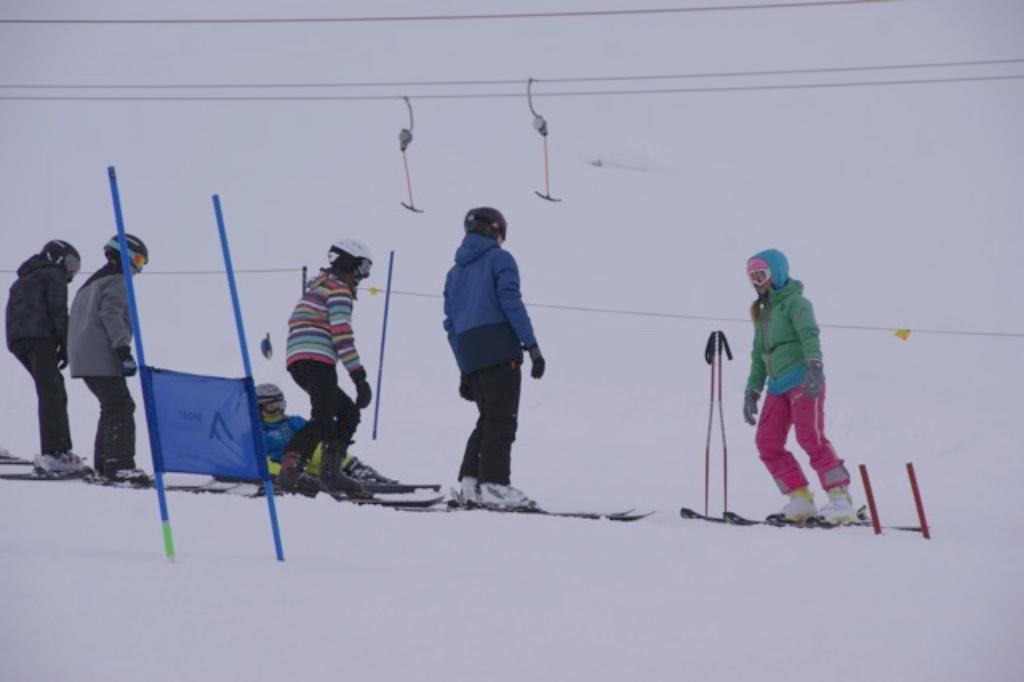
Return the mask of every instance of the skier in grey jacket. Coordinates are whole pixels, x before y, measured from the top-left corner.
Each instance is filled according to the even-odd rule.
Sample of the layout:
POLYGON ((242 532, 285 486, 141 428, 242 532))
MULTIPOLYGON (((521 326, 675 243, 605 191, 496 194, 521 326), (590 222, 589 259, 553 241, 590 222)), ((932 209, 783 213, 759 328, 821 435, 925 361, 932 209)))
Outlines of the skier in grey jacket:
MULTIPOLYGON (((137 365, 131 353, 132 334, 127 294, 122 272, 119 241, 116 235, 103 248, 108 262, 89 278, 76 294, 71 308, 68 343, 71 376, 84 379, 88 388, 100 401, 100 414, 94 449, 94 468, 98 474, 109 479, 144 483, 149 477, 135 466, 135 404, 129 391, 126 379, 136 373, 137 365)), ((132 275, 139 273, 148 261, 148 249, 142 241, 133 235, 126 235, 132 275)))

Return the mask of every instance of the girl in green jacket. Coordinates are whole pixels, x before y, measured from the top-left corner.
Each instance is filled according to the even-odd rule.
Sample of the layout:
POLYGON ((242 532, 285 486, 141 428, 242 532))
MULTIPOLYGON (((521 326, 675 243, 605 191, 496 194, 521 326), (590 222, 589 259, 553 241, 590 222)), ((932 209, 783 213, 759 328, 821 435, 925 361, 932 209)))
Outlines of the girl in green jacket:
POLYGON ((751 425, 757 424, 755 441, 761 458, 782 493, 791 497, 780 513, 789 521, 802 522, 819 515, 830 523, 854 523, 856 519, 848 489, 850 476, 824 432, 825 383, 818 329, 811 304, 803 295, 803 283, 789 278, 788 260, 781 251, 770 249, 758 253, 747 261, 747 273, 759 297, 750 307, 755 329, 750 372, 744 396, 744 419, 751 425), (810 457, 810 462, 830 500, 819 510, 815 507, 808 481, 795 457, 785 446, 791 426, 795 428, 797 441, 810 457), (756 422, 760 393, 767 383, 767 393, 760 419, 756 422))

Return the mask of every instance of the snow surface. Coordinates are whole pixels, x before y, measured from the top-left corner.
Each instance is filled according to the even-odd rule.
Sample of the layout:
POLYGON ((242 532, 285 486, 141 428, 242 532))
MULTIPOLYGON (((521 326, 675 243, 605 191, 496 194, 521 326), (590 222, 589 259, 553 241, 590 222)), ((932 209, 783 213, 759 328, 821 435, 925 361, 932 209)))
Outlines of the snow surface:
MULTIPOLYGON (((526 380, 512 477, 529 494, 552 508, 656 509, 654 517, 631 524, 484 514, 413 514, 295 498, 278 501, 287 562, 275 562, 264 502, 220 496, 169 496, 178 561, 164 559, 155 492, 0 481, 0 680, 391 679, 508 680, 1020 680, 1024 517, 1017 492, 1024 470, 1018 427, 1024 356, 1019 299, 1024 208, 1024 91, 1019 81, 914 86, 651 96, 536 98, 550 128, 553 205, 531 194, 544 185, 541 146, 524 99, 416 100, 415 139, 408 153, 419 216, 406 211, 397 132, 409 123, 403 102, 74 103, 1 101, 0 283, 49 237, 70 239, 92 271, 114 227, 105 168, 117 166, 128 229, 147 240, 153 263, 137 282, 147 360, 154 366, 233 376, 242 373, 226 287, 218 275, 160 274, 222 267, 209 195, 220 193, 238 269, 291 268, 289 272, 238 275, 257 381, 277 381, 298 413, 307 407, 283 367, 285 321, 299 290, 298 267, 320 265, 329 242, 348 235, 368 242, 378 258, 370 286, 385 286, 387 253, 397 252, 378 440, 368 412, 354 451, 390 476, 452 483, 474 415, 456 393, 458 374, 442 333, 439 293, 469 206, 501 207, 549 371, 541 382, 526 380), (824 327, 829 436, 852 469, 867 464, 885 523, 916 522, 904 464, 915 462, 934 535, 725 527, 678 519, 678 506, 702 507, 708 376, 702 353, 709 330, 724 328, 738 357, 725 368, 730 508, 752 517, 775 511, 782 501, 760 463, 739 409, 751 336, 743 262, 769 245, 785 250, 823 325, 880 326, 882 331, 824 327), (664 317, 567 310, 539 304, 675 314, 664 317), (1016 337, 928 334, 925 329, 1006 332, 1016 337), (271 363, 254 352, 267 331, 278 349, 271 363)), ((1018 1, 937 2, 576 20, 236 26, 0 26, 0 81, 4 83, 392 81, 560 77, 838 66, 1020 57, 1024 10, 1018 1)), ((593 8, 590 2, 449 3, 183 2, 164 8, 104 0, 88 4, 3 2, 2 16, 302 16, 593 8)), ((0 352, 0 445, 24 456, 38 448, 32 383, 10 354, 0 352)), ((365 292, 355 310, 356 339, 372 377, 377 373, 384 297, 365 292)), ((90 457, 97 405, 80 381, 68 381, 76 451, 90 457)), ((715 434, 711 508, 721 510, 720 445, 715 434)), ((815 81, 798 76, 770 79, 716 79, 699 85, 815 81)), ((149 469, 147 433, 140 419, 139 462, 149 469)))

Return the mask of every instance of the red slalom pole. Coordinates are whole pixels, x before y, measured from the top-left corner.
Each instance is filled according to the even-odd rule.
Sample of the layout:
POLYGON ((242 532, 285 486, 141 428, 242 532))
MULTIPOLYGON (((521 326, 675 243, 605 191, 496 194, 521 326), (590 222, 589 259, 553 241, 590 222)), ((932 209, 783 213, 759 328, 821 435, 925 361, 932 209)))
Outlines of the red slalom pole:
POLYGON ((881 534, 881 528, 874 497, 866 466, 861 464, 859 468, 868 503, 872 524, 876 535, 881 534))
POLYGON ((930 534, 915 473, 912 463, 908 462, 906 465, 918 515, 921 527, 922 536, 926 539, 930 539, 930 534))

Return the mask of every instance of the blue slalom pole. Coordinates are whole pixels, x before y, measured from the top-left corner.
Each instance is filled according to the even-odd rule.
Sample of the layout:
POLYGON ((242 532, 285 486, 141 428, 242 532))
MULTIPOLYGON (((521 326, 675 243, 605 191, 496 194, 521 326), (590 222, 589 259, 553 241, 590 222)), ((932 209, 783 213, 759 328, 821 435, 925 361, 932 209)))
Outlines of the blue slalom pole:
POLYGON ((212 195, 213 202, 231 296, 243 363, 247 382, 246 386, 250 404, 250 413, 255 443, 258 469, 261 475, 267 500, 276 554, 278 561, 284 561, 283 551, 274 497, 274 489, 267 466, 259 415, 253 384, 253 376, 236 284, 219 195, 212 195))
POLYGON ((382 378, 386 337, 392 281, 394 258, 394 250, 390 251, 385 304, 378 371, 374 412, 374 420, 372 436, 373 440, 377 440, 379 408, 382 389, 382 378))
POLYGON ((148 429, 162 528, 166 557, 173 562, 175 557, 175 551, 163 479, 163 463, 157 429, 157 423, 151 389, 151 379, 146 361, 137 304, 132 277, 132 266, 130 260, 115 168, 111 166, 107 168, 117 229, 122 272, 127 292, 132 330, 137 352, 140 377, 142 384, 144 403, 147 417, 148 429))

